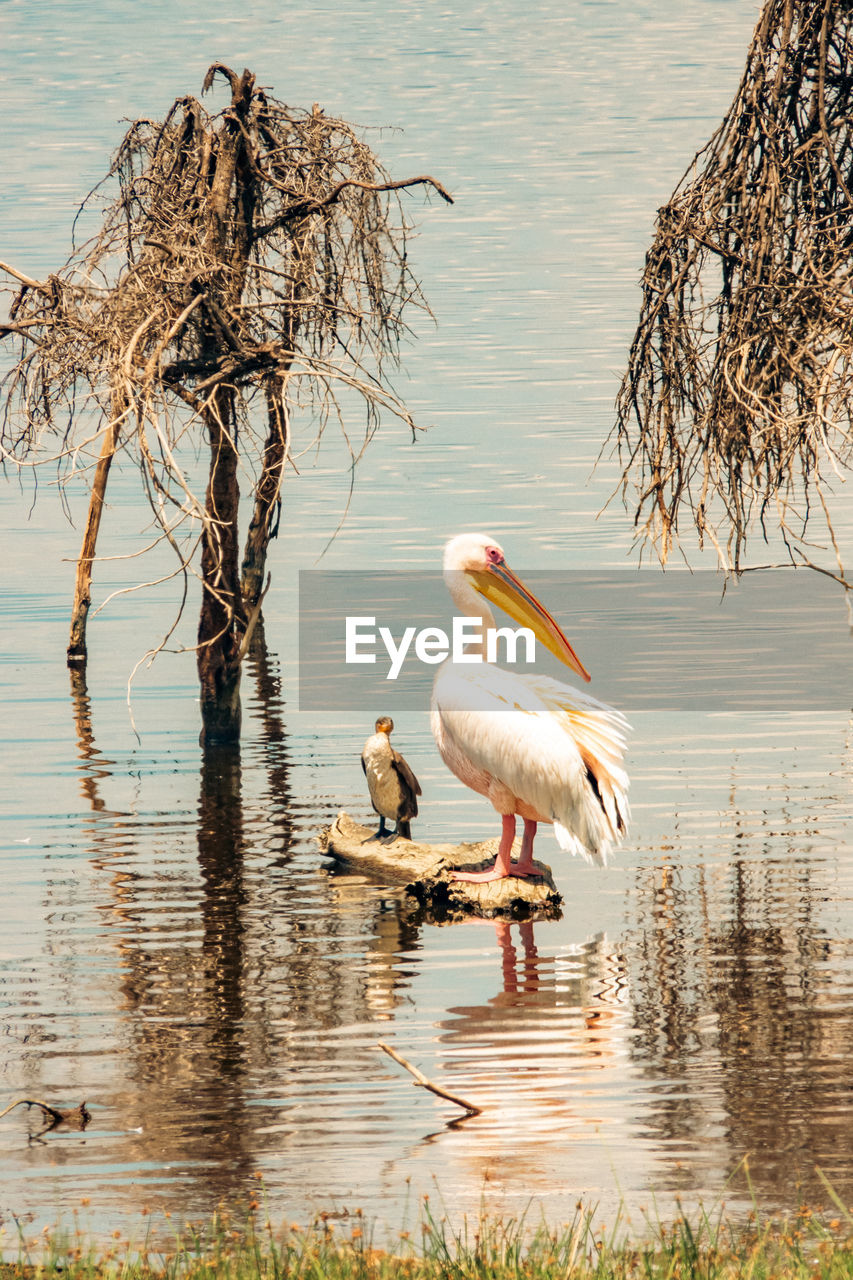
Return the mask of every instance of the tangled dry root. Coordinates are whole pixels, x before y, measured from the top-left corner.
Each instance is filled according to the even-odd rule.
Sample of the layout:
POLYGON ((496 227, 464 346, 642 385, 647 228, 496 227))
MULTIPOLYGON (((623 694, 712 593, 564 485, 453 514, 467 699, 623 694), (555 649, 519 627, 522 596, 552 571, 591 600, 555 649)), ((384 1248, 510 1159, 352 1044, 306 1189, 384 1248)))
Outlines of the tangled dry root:
POLYGON ((768 0, 756 29, 738 92, 726 117, 659 214, 642 281, 643 306, 618 400, 617 437, 625 502, 634 507, 637 536, 653 543, 664 562, 677 541, 686 510, 702 541, 709 539, 725 567, 738 569, 749 530, 778 528, 793 561, 809 561, 805 531, 817 497, 834 545, 826 490, 850 468, 853 386, 853 10, 836 0, 768 0))

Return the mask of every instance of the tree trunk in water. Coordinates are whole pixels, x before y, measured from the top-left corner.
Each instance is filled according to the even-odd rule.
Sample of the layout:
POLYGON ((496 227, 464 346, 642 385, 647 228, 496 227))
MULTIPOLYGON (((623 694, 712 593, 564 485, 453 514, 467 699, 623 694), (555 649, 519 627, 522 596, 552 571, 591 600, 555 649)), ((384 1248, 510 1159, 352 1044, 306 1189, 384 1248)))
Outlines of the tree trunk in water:
POLYGON ((209 442, 211 451, 210 472, 206 496, 206 526, 203 533, 201 562, 203 586, 197 653, 202 723, 202 742, 211 743, 239 740, 241 720, 240 691, 240 645, 246 622, 239 582, 237 541, 239 494, 233 393, 221 388, 207 413, 209 442))
MULTIPOLYGON (((200 683, 201 739, 206 746, 239 740, 241 722, 240 689, 241 644, 247 621, 240 590, 238 535, 239 497, 236 392, 222 383, 211 395, 204 413, 211 454, 201 561, 203 592, 198 634, 197 664, 200 683)), ((246 70, 240 79, 230 72, 233 118, 218 147, 207 218, 207 233, 222 263, 221 276, 207 283, 206 314, 206 352, 212 364, 222 349, 238 342, 231 327, 231 307, 240 302, 251 244, 254 206, 251 183, 246 180, 252 162, 245 147, 246 120, 251 105, 254 77, 246 70)))
POLYGON ((91 600, 92 562, 95 556, 97 540, 110 468, 118 441, 119 425, 119 406, 113 401, 113 418, 105 432, 101 451, 94 475, 82 547, 78 560, 67 657, 68 665, 85 665, 87 660, 86 629, 91 600))
POLYGON ((289 444, 289 434, 284 397, 284 379, 277 377, 269 380, 266 390, 269 428, 265 445, 262 475, 257 487, 253 512, 247 535, 242 566, 242 594, 247 606, 256 604, 262 592, 268 546, 271 539, 277 535, 280 510, 280 495, 289 444))

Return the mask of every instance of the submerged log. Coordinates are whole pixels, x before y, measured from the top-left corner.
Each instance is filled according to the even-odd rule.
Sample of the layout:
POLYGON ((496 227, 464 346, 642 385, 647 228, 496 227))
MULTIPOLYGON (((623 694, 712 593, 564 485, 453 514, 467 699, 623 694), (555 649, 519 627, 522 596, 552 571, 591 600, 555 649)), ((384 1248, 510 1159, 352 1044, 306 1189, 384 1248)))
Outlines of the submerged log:
MULTIPOLYGON (((458 920, 473 916, 492 918, 559 918, 562 898, 556 889, 550 868, 540 861, 535 863, 540 874, 535 878, 508 877, 502 880, 481 884, 452 880, 452 869, 480 870, 494 862, 499 840, 456 845, 423 843, 399 838, 386 845, 370 838, 373 829, 358 824, 342 810, 335 821, 319 838, 324 852, 350 868, 401 886, 429 918, 443 921, 458 920)), ((514 847, 516 857, 520 849, 519 840, 514 847)))

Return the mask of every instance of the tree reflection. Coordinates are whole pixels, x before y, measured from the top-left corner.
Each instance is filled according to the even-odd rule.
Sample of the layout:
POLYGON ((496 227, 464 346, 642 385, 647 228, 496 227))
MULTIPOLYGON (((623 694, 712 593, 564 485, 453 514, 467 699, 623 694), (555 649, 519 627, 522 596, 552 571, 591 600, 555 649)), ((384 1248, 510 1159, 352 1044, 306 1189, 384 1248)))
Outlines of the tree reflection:
POLYGON ((660 1091, 655 1108, 662 1143, 682 1153, 692 1152, 695 1167, 701 1169, 714 1146, 708 1138, 715 1131, 728 1149, 731 1169, 748 1153, 754 1189, 771 1202, 788 1203, 795 1194, 826 1196, 814 1166, 840 1170, 849 1195, 851 1173, 839 1156, 845 1145, 850 1113, 842 1102, 848 1088, 846 1062, 853 1047, 853 1019, 833 1001, 831 959, 841 959, 820 924, 817 906, 825 892, 820 866, 791 843, 783 856, 744 839, 728 866, 689 871, 671 862, 659 862, 638 877, 637 913, 641 926, 631 943, 632 990, 638 1035, 633 1050, 649 1075, 679 1080, 680 1088, 660 1091))
POLYGON ((293 841, 294 833, 287 733, 284 715, 284 695, 279 665, 267 648, 263 617, 261 613, 257 621, 246 660, 246 667, 252 682, 248 703, 252 714, 261 726, 258 744, 253 761, 261 767, 267 778, 266 800, 268 805, 268 819, 274 828, 280 856, 286 856, 293 841))
POLYGON ((84 668, 69 667, 73 717, 80 761, 81 794, 94 814, 106 812, 105 803, 100 793, 100 781, 110 777, 115 762, 102 756, 96 745, 92 726, 92 710, 84 668))
MULTIPOLYGON (((139 1168, 181 1168, 183 1176, 168 1192, 178 1211, 192 1213, 246 1193, 252 1173, 268 1147, 280 1148, 294 1097, 310 1097, 311 1081, 336 1081, 341 1057, 356 1076, 375 1067, 375 1050, 322 1039, 325 1030, 389 1019, 402 998, 419 929, 398 895, 385 896, 361 878, 322 872, 314 849, 305 857, 304 823, 319 831, 316 814, 294 794, 279 663, 267 648, 260 623, 247 662, 253 692, 247 704, 257 728, 241 750, 238 744, 202 745, 195 812, 185 816, 148 804, 142 816, 114 813, 106 805, 107 785, 122 782, 97 747, 84 674, 72 671, 72 700, 84 799, 95 820, 86 828, 90 855, 109 880, 110 938, 120 956, 116 1070, 97 1105, 113 1108, 114 1160, 139 1168)), ((76 1006, 94 995, 76 994, 76 1006)))

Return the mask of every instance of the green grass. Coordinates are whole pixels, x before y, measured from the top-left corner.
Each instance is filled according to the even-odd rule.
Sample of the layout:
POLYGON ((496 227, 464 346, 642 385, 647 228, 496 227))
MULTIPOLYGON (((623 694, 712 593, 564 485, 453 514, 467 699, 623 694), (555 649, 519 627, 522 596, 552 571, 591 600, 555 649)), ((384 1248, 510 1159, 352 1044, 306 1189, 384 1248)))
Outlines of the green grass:
MULTIPOLYGON (((804 1205, 790 1218, 763 1221, 754 1212, 747 1222, 729 1222, 721 1211, 713 1217, 700 1210, 669 1223, 647 1223, 641 1233, 632 1232, 621 1222, 607 1232, 595 1223, 594 1216, 579 1205, 573 1222, 557 1231, 516 1220, 500 1221, 483 1216, 458 1230, 434 1215, 426 1199, 418 1229, 378 1244, 361 1212, 340 1219, 322 1214, 310 1227, 272 1227, 257 1200, 239 1218, 220 1211, 203 1229, 188 1226, 168 1251, 116 1239, 111 1247, 98 1250, 83 1245, 83 1232, 45 1234, 37 1243, 19 1240, 19 1261, 0 1263, 0 1280, 43 1280, 60 1275, 66 1280, 310 1280, 569 1280, 776 1280, 798 1280, 807 1277, 853 1277, 853 1220, 834 1195, 839 1212, 836 1217, 816 1213, 804 1205)), ((13 1242, 3 1238, 7 1258, 13 1242)))

